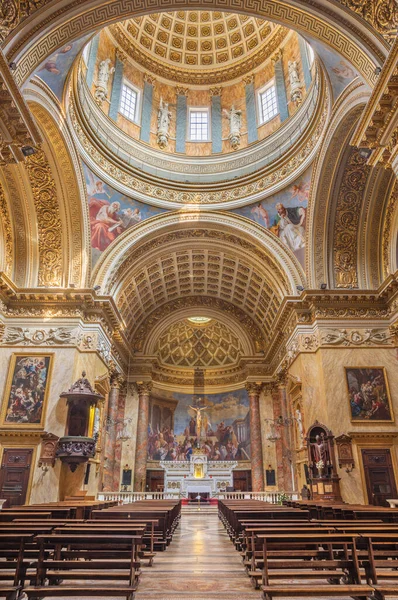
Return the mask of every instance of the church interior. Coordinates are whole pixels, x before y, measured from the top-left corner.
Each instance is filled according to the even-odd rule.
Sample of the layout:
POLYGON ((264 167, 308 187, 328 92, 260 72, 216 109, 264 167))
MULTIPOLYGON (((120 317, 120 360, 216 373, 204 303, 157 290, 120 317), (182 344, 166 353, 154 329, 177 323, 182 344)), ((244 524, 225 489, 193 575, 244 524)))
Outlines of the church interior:
POLYGON ((119 0, 1 0, 0 13, 0 599, 86 598, 139 600, 241 600, 285 598, 398 599, 398 0, 212 0, 208 2, 162 0, 150 5, 119 0))

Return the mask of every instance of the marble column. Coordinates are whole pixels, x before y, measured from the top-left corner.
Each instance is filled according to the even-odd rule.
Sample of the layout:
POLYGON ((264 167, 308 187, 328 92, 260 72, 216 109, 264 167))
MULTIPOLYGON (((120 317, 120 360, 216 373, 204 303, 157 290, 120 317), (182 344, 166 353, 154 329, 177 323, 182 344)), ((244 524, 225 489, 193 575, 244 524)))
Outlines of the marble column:
POLYGON ((275 383, 272 389, 273 408, 275 421, 281 418, 283 424, 278 429, 280 435, 280 439, 276 441, 277 476, 278 490, 287 492, 292 490, 292 466, 293 462, 294 446, 291 437, 292 427, 287 424, 291 416, 288 407, 287 403, 286 386, 282 383, 275 383))
POLYGON ((251 448, 252 491, 264 491, 264 475, 262 449, 261 426, 260 417, 259 400, 261 389, 261 384, 246 382, 246 388, 249 398, 250 422, 251 448))
POLYGON ((138 418, 136 440, 135 468, 134 471, 134 491, 145 491, 148 438, 149 414, 149 408, 150 394, 152 387, 152 382, 142 382, 137 385, 138 390, 139 402, 138 418))
POLYGON ((125 383, 121 387, 119 393, 118 403, 117 420, 117 424, 115 427, 116 436, 115 443, 114 457, 113 464, 113 490, 120 490, 121 461, 122 453, 122 448, 123 442, 117 439, 118 432, 122 432, 124 430, 125 414, 125 410, 127 387, 125 383))
POLYGON ((120 388, 123 381, 119 373, 113 373, 110 378, 110 387, 108 403, 108 408, 106 428, 105 449, 104 457, 105 461, 103 473, 103 491, 118 491, 114 489, 114 479, 113 475, 114 469, 116 442, 116 423, 118 415, 119 400, 120 388))

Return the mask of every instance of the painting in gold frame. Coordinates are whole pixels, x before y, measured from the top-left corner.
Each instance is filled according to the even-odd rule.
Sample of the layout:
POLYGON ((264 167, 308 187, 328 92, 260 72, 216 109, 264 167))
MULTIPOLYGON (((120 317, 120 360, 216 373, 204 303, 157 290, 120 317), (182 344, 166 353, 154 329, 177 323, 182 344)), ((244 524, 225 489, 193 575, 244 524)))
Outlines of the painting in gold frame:
POLYGON ((11 357, 8 376, 3 399, 0 421, 0 426, 4 428, 23 429, 44 429, 44 424, 47 400, 49 391, 53 358, 53 354, 43 353, 14 353, 11 357))
POLYGON ((394 422, 394 416, 391 401, 386 372, 384 367, 345 367, 345 372, 350 405, 351 417, 351 422, 394 422))

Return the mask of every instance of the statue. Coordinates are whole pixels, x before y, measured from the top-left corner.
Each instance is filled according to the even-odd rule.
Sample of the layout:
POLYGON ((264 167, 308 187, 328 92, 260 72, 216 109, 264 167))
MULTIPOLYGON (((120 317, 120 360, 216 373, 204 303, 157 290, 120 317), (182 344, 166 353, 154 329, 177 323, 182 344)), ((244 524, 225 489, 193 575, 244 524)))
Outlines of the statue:
POLYGON ((291 86, 294 87, 298 84, 300 85, 300 78, 299 80, 297 61, 289 61, 288 66, 289 74, 289 78, 291 86))
POLYGON ((108 58, 100 62, 98 70, 97 82, 95 85, 96 89, 95 94, 95 98, 98 104, 100 104, 107 98, 108 90, 108 83, 110 75, 114 73, 115 69, 114 67, 110 67, 111 61, 112 59, 108 58))
POLYGON ((299 435, 299 439, 300 447, 304 446, 303 445, 304 439, 304 429, 302 415, 299 407, 298 407, 295 412, 296 412, 296 419, 299 435))
POLYGON ((169 134, 169 130, 171 115, 169 111, 169 107, 168 103, 163 103, 163 99, 161 98, 158 112, 157 123, 157 142, 160 148, 165 148, 168 144, 169 134))
POLYGON ((230 142, 233 149, 237 149, 240 144, 241 131, 242 121, 242 111, 235 108, 233 104, 231 108, 228 112, 225 108, 224 111, 225 114, 229 120, 230 129, 230 133, 228 138, 230 142))
POLYGON ((290 85, 291 85, 291 100, 297 105, 301 104, 302 100, 302 86, 299 78, 297 61, 289 61, 288 65, 290 85))
POLYGON ((315 442, 310 444, 312 461, 320 477, 325 476, 328 472, 328 468, 331 463, 329 449, 325 442, 324 437, 324 433, 320 435, 316 435, 315 442))
POLYGON ((199 439, 201 435, 202 423, 202 416, 201 411, 205 410, 206 407, 199 408, 191 406, 190 407, 196 414, 196 428, 197 436, 199 439))

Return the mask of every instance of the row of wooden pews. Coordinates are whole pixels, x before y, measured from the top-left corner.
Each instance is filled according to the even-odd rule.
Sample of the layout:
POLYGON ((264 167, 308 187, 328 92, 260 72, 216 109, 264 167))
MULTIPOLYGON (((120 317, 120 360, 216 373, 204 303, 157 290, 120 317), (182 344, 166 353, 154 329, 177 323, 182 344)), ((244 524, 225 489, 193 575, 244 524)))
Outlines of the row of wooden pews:
POLYGON ((17 600, 23 592, 27 598, 37 599, 48 597, 121 597, 132 600, 140 579, 142 565, 147 561, 147 566, 152 566, 156 550, 165 550, 180 519, 181 501, 144 501, 122 506, 93 502, 90 508, 86 503, 84 515, 91 518, 74 518, 84 514, 77 510, 76 503, 54 503, 23 507, 14 507, 3 515, 0 510, 0 597, 10 600, 17 600), (14 518, 10 521, 11 512, 14 518))
POLYGON ((288 506, 277 506, 258 501, 219 501, 219 516, 242 558, 244 567, 254 586, 261 589, 265 600, 281 597, 332 598, 336 597, 369 598, 375 600, 398 599, 398 510, 373 507, 344 505, 344 510, 331 511, 331 506, 318 503, 292 503, 288 506), (319 517, 321 509, 325 509, 326 518, 312 518, 314 504, 318 504, 315 514, 319 517))

